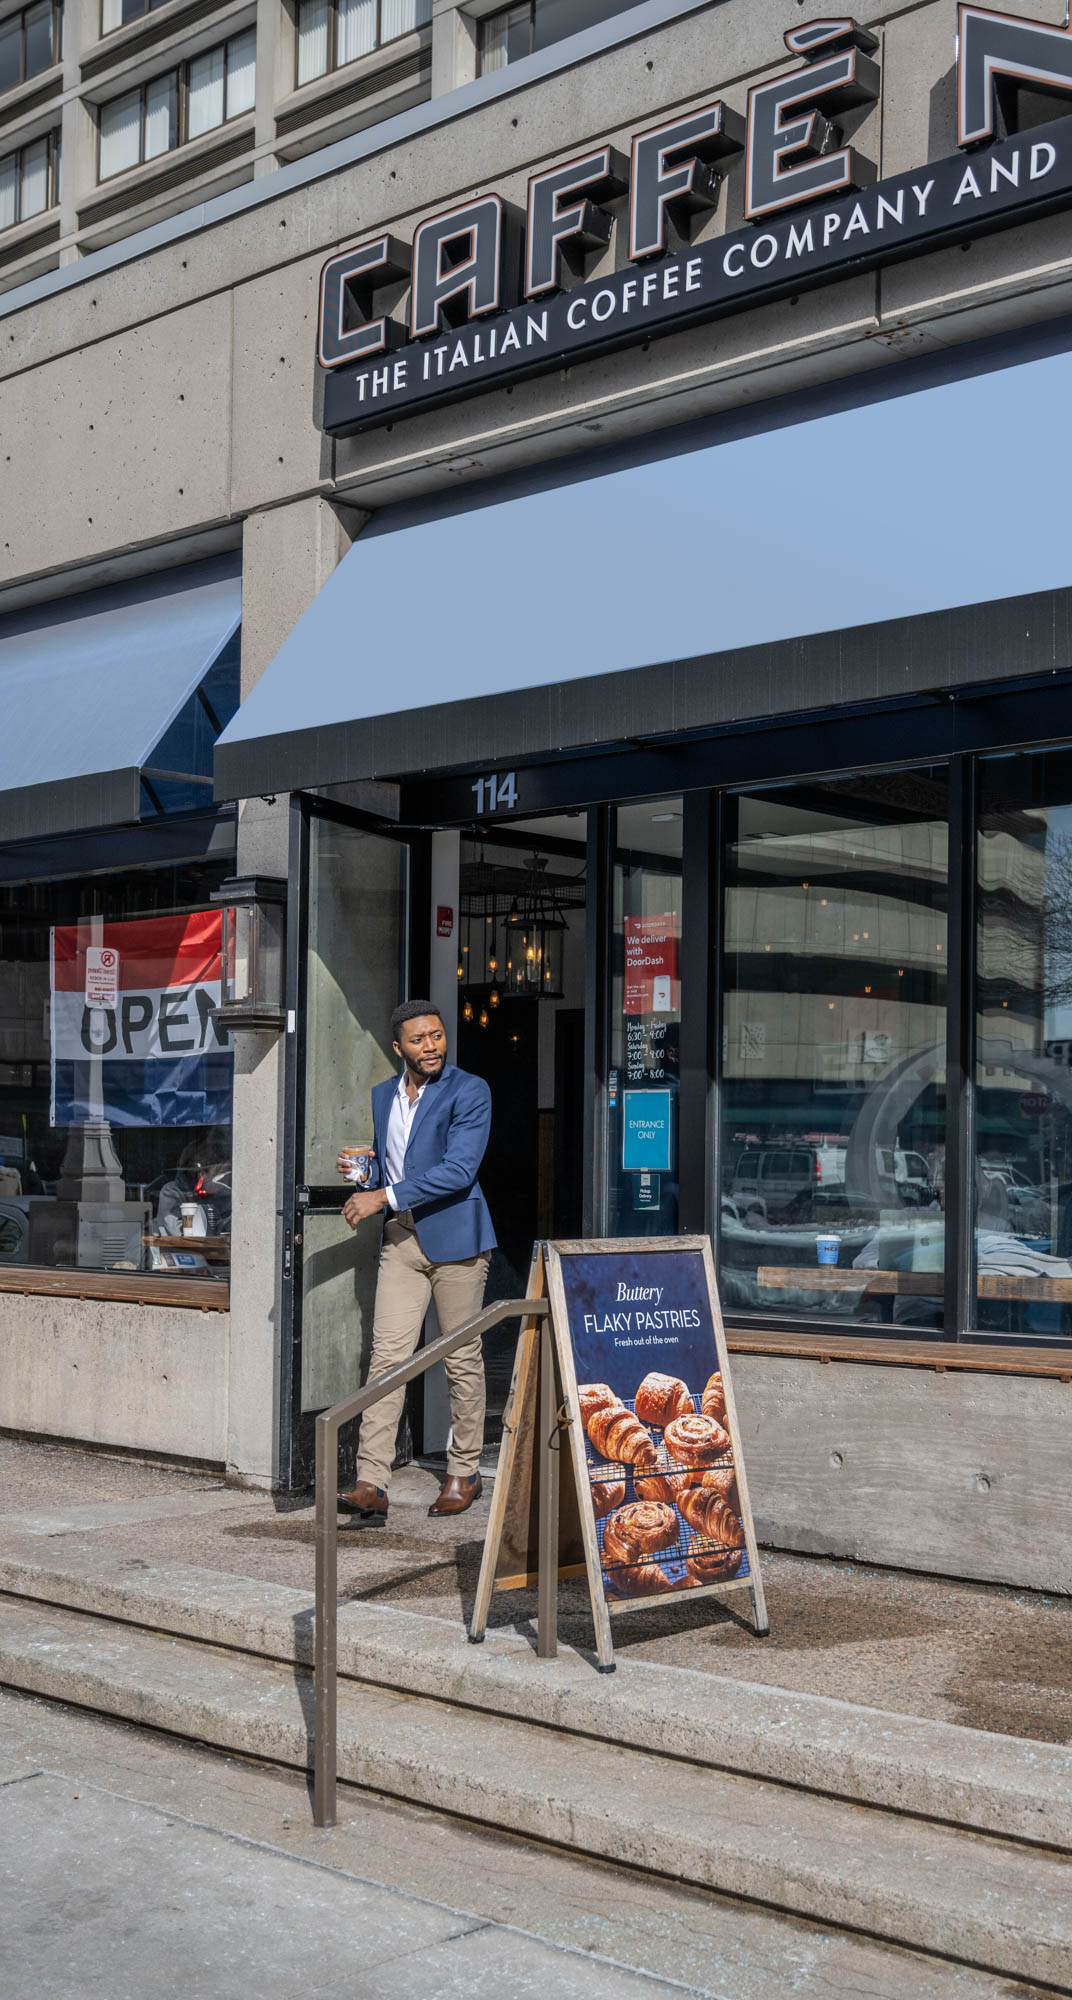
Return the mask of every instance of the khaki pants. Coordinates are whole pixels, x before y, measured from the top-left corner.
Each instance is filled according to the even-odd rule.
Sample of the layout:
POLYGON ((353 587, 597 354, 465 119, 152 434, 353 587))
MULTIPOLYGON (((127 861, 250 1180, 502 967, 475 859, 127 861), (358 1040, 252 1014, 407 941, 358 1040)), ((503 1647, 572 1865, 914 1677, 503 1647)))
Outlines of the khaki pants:
MULTIPOLYGON (((417 1346, 429 1302, 434 1300, 441 1334, 447 1334, 481 1311, 490 1258, 489 1252, 460 1262, 431 1263, 423 1254, 411 1218, 397 1217, 385 1225, 378 1271, 369 1382, 408 1360, 417 1346)), ((480 1336, 458 1348, 446 1361, 453 1432, 447 1472, 469 1476, 478 1469, 484 1431, 485 1379, 480 1336)), ((361 1420, 356 1478, 387 1489, 405 1391, 399 1388, 368 1409, 361 1420)))

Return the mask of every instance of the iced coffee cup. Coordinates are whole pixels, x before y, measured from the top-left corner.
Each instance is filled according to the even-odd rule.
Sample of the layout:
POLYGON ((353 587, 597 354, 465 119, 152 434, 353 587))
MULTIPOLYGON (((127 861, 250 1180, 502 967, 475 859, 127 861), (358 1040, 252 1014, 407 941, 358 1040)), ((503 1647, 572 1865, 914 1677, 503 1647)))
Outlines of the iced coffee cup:
POLYGON ((355 1185, 361 1185, 367 1180, 374 1148, 372 1141, 365 1140, 344 1145, 340 1150, 339 1161, 339 1169, 348 1181, 355 1185))

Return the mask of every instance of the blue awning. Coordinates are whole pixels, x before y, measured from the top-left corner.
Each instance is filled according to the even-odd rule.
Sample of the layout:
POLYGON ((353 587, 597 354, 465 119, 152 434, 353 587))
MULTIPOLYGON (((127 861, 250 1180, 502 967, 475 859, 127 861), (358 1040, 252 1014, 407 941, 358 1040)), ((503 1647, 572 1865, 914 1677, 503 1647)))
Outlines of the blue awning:
MULTIPOLYGON (((802 682, 800 663, 771 663, 766 653, 813 635, 898 622, 1072 586, 1061 430, 1072 395, 1068 323, 1014 350, 975 352, 894 368, 631 443, 617 451, 477 488, 425 507, 386 507, 359 536, 223 733, 215 758, 218 796, 341 783, 613 739, 623 734, 630 671, 697 663, 688 705, 667 675, 645 727, 668 732, 816 706, 827 690, 802 682), (502 722, 489 737, 480 717, 494 707, 502 722)), ((942 663, 908 655, 882 688, 861 683, 864 699, 942 684, 942 663)), ((831 671, 834 702, 849 695, 831 671)), ((980 658, 981 677, 999 669, 980 658)))
POLYGON ((164 571, 130 584, 100 588, 0 619, 0 840, 10 841, 121 823, 211 803, 212 746, 237 706, 241 578, 237 555, 164 571))

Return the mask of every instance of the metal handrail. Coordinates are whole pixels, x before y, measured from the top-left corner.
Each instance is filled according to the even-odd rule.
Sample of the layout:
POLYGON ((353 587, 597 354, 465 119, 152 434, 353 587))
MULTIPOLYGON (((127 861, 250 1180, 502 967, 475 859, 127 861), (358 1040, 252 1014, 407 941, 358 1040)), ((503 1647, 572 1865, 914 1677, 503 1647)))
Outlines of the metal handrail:
POLYGON ((410 1382, 464 1343, 512 1318, 544 1319, 550 1311, 547 1299, 499 1300, 468 1322, 416 1352, 410 1359, 315 1418, 316 1494, 314 1676, 314 1824, 321 1828, 336 1824, 337 1712, 337 1638, 338 1436, 342 1425, 358 1416, 384 1396, 410 1382))

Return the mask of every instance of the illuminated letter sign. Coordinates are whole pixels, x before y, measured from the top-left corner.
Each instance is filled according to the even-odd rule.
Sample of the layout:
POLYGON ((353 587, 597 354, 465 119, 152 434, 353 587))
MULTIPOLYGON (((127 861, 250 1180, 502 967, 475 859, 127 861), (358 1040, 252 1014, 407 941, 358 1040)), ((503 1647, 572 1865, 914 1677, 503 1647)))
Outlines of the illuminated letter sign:
POLYGON ((502 280, 504 204, 495 194, 455 208, 420 224, 414 238, 410 330, 414 340, 442 332, 444 323, 456 325, 499 309, 502 302, 502 280))
POLYGON ((532 177, 528 187, 525 294, 531 298, 560 287, 560 262, 608 246, 613 229, 613 219, 597 202, 623 193, 629 180, 625 163, 608 145, 579 159, 532 177))
POLYGON ((341 437, 453 400, 505 386, 826 283, 1072 207, 1072 114, 1016 135, 1018 93, 1072 95, 1072 31, 993 12, 961 0, 958 18, 958 145, 964 149, 877 182, 837 120, 869 110, 879 93, 875 37, 846 16, 801 23, 783 37, 799 67, 749 90, 747 124, 717 101, 646 128, 632 137, 630 166, 607 143, 536 173, 529 179, 523 275, 518 233, 522 219, 494 193, 474 197, 418 224, 411 252, 384 233, 331 259, 322 274, 318 357, 323 369, 322 428, 341 437), (723 165, 742 149, 744 225, 717 229, 710 222, 723 165), (409 270, 408 345, 402 295, 409 270), (586 275, 586 261, 599 254, 600 276, 586 275))
POLYGON ((409 270, 409 251, 387 234, 334 259, 325 266, 321 278, 318 355, 321 367, 330 370, 351 361, 370 358, 401 342, 402 329, 387 317, 372 318, 374 292, 394 280, 407 277, 409 270))
POLYGON ((963 4, 958 7, 958 144, 963 147, 995 136, 995 98, 1008 126, 1012 127, 1010 99, 1019 84, 1032 84, 1044 92, 1072 92, 1072 28, 1049 26, 963 4))
POLYGON ((838 135, 825 114, 849 110, 876 101, 879 91, 879 71, 866 53, 877 48, 876 38, 845 19, 812 23, 786 33, 785 43, 793 52, 806 56, 807 68, 750 89, 746 162, 745 215, 752 220, 797 204, 857 188, 874 179, 874 170, 848 146, 837 146, 838 135), (814 59, 820 51, 837 50, 819 62, 814 59))
POLYGON ((722 176, 706 163, 741 148, 744 136, 739 120, 718 101, 703 110, 640 133, 633 139, 630 205, 630 258, 635 261, 660 254, 666 249, 666 219, 668 211, 679 224, 696 212, 716 205, 722 176))

